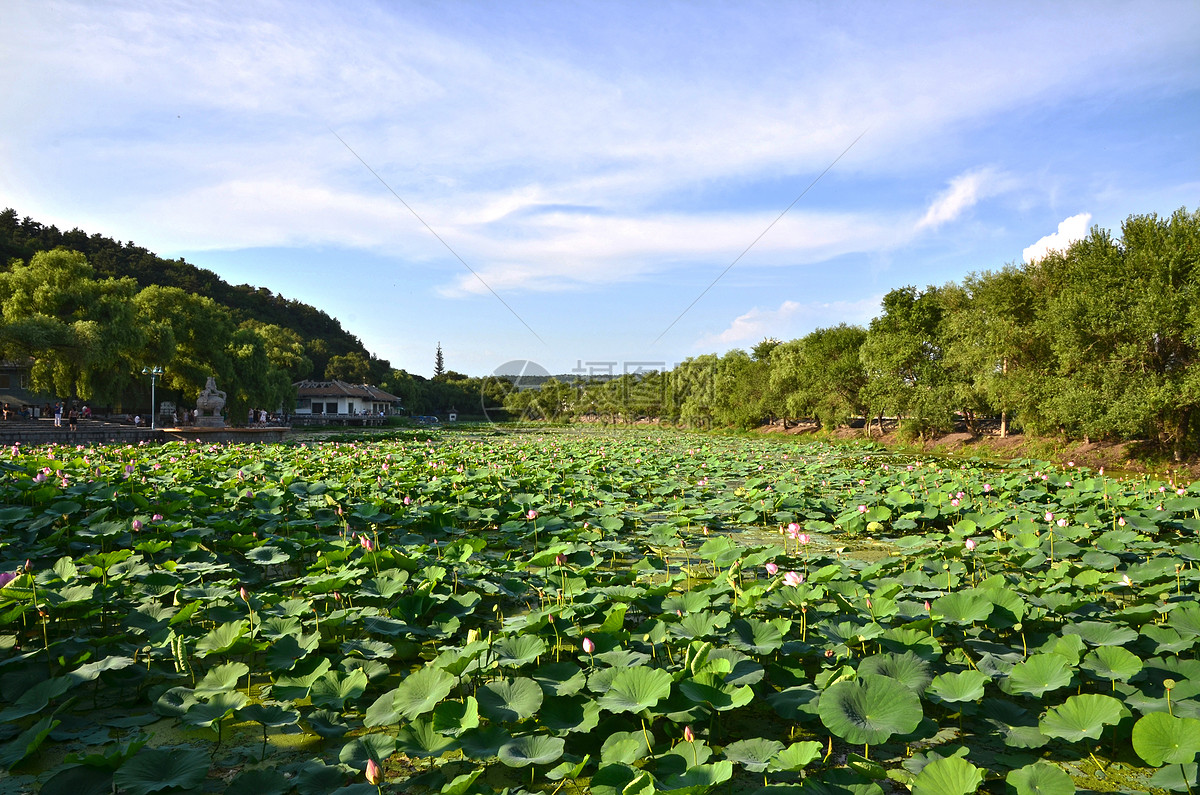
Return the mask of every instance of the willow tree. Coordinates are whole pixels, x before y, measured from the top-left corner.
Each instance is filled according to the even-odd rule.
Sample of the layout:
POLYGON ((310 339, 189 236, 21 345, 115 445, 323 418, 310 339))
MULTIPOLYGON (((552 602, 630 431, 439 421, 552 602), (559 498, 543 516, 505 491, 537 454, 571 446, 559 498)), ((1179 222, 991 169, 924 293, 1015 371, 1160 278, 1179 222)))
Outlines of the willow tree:
POLYGON ((27 265, 16 264, 0 275, 0 309, 4 315, 0 332, 0 353, 6 358, 32 358, 30 380, 33 390, 88 400, 118 400, 122 392, 135 383, 147 338, 132 301, 138 289, 133 279, 97 279, 84 254, 60 248, 35 254, 27 265))

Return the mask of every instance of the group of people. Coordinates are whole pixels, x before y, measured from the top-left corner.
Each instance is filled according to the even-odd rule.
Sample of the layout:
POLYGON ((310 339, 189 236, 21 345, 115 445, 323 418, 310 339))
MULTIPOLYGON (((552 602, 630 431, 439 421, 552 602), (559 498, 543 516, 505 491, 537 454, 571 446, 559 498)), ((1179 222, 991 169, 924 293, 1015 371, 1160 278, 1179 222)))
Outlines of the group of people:
POLYGON ((78 429, 78 422, 80 418, 91 419, 92 413, 89 406, 85 405, 81 409, 72 404, 68 407, 59 401, 52 409, 47 403, 42 410, 47 414, 53 412, 54 427, 61 427, 65 415, 69 430, 74 431, 78 429))
POLYGON ((272 414, 264 409, 249 408, 247 415, 247 427, 265 427, 269 425, 277 425, 281 423, 282 419, 278 414, 272 414))

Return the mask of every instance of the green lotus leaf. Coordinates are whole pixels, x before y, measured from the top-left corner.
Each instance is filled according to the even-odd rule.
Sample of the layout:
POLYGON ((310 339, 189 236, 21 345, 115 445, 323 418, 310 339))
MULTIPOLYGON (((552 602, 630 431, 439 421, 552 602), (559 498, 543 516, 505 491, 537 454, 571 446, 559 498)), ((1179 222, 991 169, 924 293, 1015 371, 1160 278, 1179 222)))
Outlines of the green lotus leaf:
POLYGON ((292 782, 281 772, 269 769, 245 770, 231 781, 229 785, 225 790, 225 795, 283 795, 292 789, 292 782))
POLYGON ((135 664, 133 658, 122 656, 110 656, 98 661, 82 665, 66 675, 78 683, 93 681, 105 672, 123 670, 135 664))
POLYGON ((482 761, 496 757, 500 749, 511 737, 503 727, 498 725, 491 725, 468 730, 462 733, 458 738, 459 745, 464 754, 469 758, 482 761))
POLYGON ((261 566, 267 566, 280 564, 289 560, 290 556, 287 552, 273 545, 264 545, 250 550, 246 555, 247 559, 261 566))
POLYGON ((984 779, 985 771, 956 756, 950 756, 937 759, 925 766, 912 782, 910 791, 915 795, 968 795, 977 791, 984 779))
POLYGON ((1193 762, 1200 751, 1200 719, 1173 716, 1163 712, 1155 712, 1142 716, 1133 727, 1132 741, 1135 752, 1150 766, 1156 767, 1166 764, 1187 764, 1193 762))
POLYGON ((1192 603, 1175 607, 1168 615, 1167 624, 1185 638, 1200 638, 1200 605, 1192 603))
POLYGON ((993 611, 993 603, 986 594, 971 590, 962 590, 939 597, 932 602, 930 609, 931 616, 952 624, 965 625, 986 620, 993 611))
POLYGON ((1098 739, 1103 731, 1103 726, 1117 724, 1122 718, 1130 714, 1118 699, 1106 695, 1094 694, 1084 694, 1069 697, 1062 705, 1049 709, 1039 722, 1039 730, 1047 736, 1056 737, 1072 742, 1076 742, 1085 738, 1098 739))
POLYGON ((42 680, 23 692, 10 707, 0 711, 0 723, 11 721, 37 713, 49 705, 50 701, 64 694, 76 684, 72 676, 60 676, 42 680))
POLYGON ((340 766, 328 765, 318 761, 311 761, 304 764, 297 773, 295 779, 297 791, 302 795, 325 795, 346 782, 348 776, 340 766))
POLYGON ((248 699, 243 693, 235 691, 226 691, 213 694, 207 701, 196 702, 190 706, 182 717, 183 721, 190 725, 200 727, 210 727, 230 717, 234 711, 246 705, 248 699))
POLYGON ((437 757, 458 749, 458 743, 452 738, 446 736, 437 731, 431 719, 419 718, 399 730, 396 737, 396 749, 408 756, 420 758, 437 757))
POLYGON ((259 723, 267 727, 278 728, 298 723, 300 715, 296 710, 288 709, 278 704, 267 704, 257 703, 245 706, 236 710, 236 717, 240 719, 259 723))
POLYGON ((1064 634, 1080 636, 1084 641, 1093 646, 1120 646, 1136 641, 1139 632, 1131 628, 1108 622, 1090 621, 1085 621, 1066 625, 1063 629, 1064 634))
POLYGON ((350 726, 344 721, 339 711, 320 709, 308 713, 304 716, 304 720, 313 732, 324 738, 333 738, 343 736, 350 730, 350 726))
POLYGON ((142 795, 170 788, 191 789, 199 786, 206 779, 210 765, 210 756, 206 751, 195 749, 143 749, 114 773, 113 781, 116 786, 133 795, 142 795))
POLYGON ((774 757, 785 749, 784 745, 777 741, 760 737, 756 737, 731 743, 723 749, 723 753, 726 758, 735 764, 740 764, 750 771, 755 772, 761 772, 767 769, 768 765, 774 757))
POLYGON ((859 676, 873 674, 885 676, 897 680, 914 692, 919 694, 929 685, 933 677, 930 671, 930 663, 910 651, 903 654, 886 653, 865 658, 859 665, 857 671, 859 676))
POLYGON ((1068 661, 1060 655, 1051 653, 1033 655, 1014 666, 1007 679, 1001 681, 1001 689, 1010 694, 1019 695, 1041 696, 1045 693, 1070 685, 1072 675, 1068 661))
POLYGON ((615 713, 626 712, 640 712, 654 708, 659 702, 670 694, 672 681, 670 674, 659 668, 640 667, 622 669, 613 678, 607 691, 599 698, 600 707, 615 713))
POLYGON ((517 667, 532 663, 540 656, 546 653, 547 647, 545 641, 535 635, 522 635, 513 637, 501 638, 494 643, 492 649, 496 663, 502 667, 517 667))
POLYGON ((714 763, 698 765, 689 768, 682 774, 668 778, 660 783, 660 787, 653 791, 667 795, 702 795, 717 786, 730 780, 733 774, 733 764, 729 761, 719 761, 714 763))
POLYGON ((475 782, 484 772, 484 768, 478 768, 474 770, 455 777, 453 780, 442 786, 440 790, 440 795, 467 795, 471 790, 475 782))
POLYGON ((1091 673, 1097 679, 1112 681, 1129 681, 1143 670, 1143 663, 1141 659, 1126 649, 1118 646, 1100 646, 1089 653, 1080 663, 1081 668, 1091 673))
POLYGON ((835 735, 853 744, 880 744, 895 734, 905 734, 913 731, 921 721, 923 714, 919 698, 913 691, 893 678, 875 675, 868 675, 857 679, 845 680, 832 685, 822 693, 818 705, 818 712, 823 724, 835 735))
POLYGON ((1157 790, 1177 792, 1185 792, 1196 787, 1200 782, 1200 765, 1193 763, 1169 765, 1158 770, 1146 780, 1146 785, 1157 790))
MULTIPOLYGON (((428 712, 449 695, 456 683, 456 678, 441 669, 426 665, 404 679, 393 692, 392 708, 400 717, 411 720, 428 712)), ((396 721, 387 720, 383 722, 391 723, 396 721)))
POLYGON ((556 733, 571 733, 592 730, 598 725, 601 711, 598 701, 582 696, 559 696, 547 698, 539 713, 539 721, 540 725, 556 733))
POLYGON ((532 677, 541 687, 547 696, 571 696, 583 689, 587 681, 585 672, 577 665, 571 662, 561 662, 559 663, 547 663, 540 666, 533 672, 532 677))
POLYGON ((1065 770, 1053 764, 1040 760, 1036 762, 1008 772, 1005 779, 1008 792, 1014 795, 1074 795, 1076 789, 1073 779, 1065 770))
POLYGON ((266 656, 266 664, 268 669, 273 672, 289 671, 296 665, 298 661, 317 648, 319 639, 318 635, 300 636, 287 634, 281 636, 271 644, 266 656))
POLYGON ((196 654, 201 657, 230 651, 248 631, 248 624, 244 619, 225 623, 211 631, 196 643, 196 654))
POLYGON ((240 662, 232 662, 219 665, 209 670, 196 686, 195 691, 196 696, 203 698, 217 693, 236 689, 237 684, 241 677, 249 673, 249 666, 240 662))
POLYGON ((751 702, 754 697, 753 691, 749 686, 737 687, 728 685, 718 673, 704 672, 679 682, 679 692, 694 703, 707 705, 719 711, 724 711, 741 707, 751 702))
POLYGON ((977 701, 983 697, 985 684, 991 680, 987 675, 977 670, 968 670, 963 672, 941 674, 933 678, 928 690, 938 701, 949 703, 972 702, 977 701))
POLYGON ((364 770, 369 760, 373 760, 380 765, 398 749, 397 739, 388 734, 376 733, 365 734, 350 741, 343 746, 339 753, 339 761, 355 770, 364 770))
POLYGON ((479 705, 479 712, 490 720, 503 723, 521 721, 537 713, 544 700, 543 691, 533 679, 525 677, 490 682, 480 687, 476 695, 479 705))
POLYGON ((101 769, 85 765, 62 768, 45 782, 39 791, 39 795, 110 795, 113 791, 113 774, 111 770, 101 769))
POLYGON ((782 646, 785 635, 790 628, 791 622, 785 619, 776 619, 772 621, 763 621, 752 618, 734 620, 731 625, 732 635, 729 640, 730 645, 742 651, 762 655, 774 653, 782 646))
POLYGON ((478 702, 474 697, 469 696, 463 701, 443 701, 436 706, 433 711, 433 726, 436 731, 452 735, 456 735, 466 730, 477 728, 480 723, 479 719, 478 702))
MULTIPOLYGON (((647 743, 647 732, 636 731, 614 732, 605 739, 601 751, 601 763, 606 764, 617 763, 632 764, 646 757, 650 752, 650 747, 647 743)), ((655 742, 651 733, 648 738, 650 743, 655 742)))
POLYGON ((517 768, 537 764, 549 764, 561 758, 566 743, 562 738, 543 735, 525 735, 511 739, 500 748, 498 754, 500 760, 505 766, 517 768))
POLYGON ((310 689, 310 697, 314 706, 330 708, 339 710, 343 709, 346 701, 358 698, 364 693, 369 682, 366 674, 360 670, 356 670, 344 675, 336 671, 328 671, 313 683, 310 689))
POLYGON ((13 740, 0 746, 0 766, 9 769, 36 751, 47 737, 61 722, 50 717, 45 717, 22 732, 13 740))
POLYGON ((768 768, 771 772, 789 772, 803 769, 821 756, 823 752, 822 743, 815 741, 802 741, 794 743, 776 754, 770 761, 768 768))

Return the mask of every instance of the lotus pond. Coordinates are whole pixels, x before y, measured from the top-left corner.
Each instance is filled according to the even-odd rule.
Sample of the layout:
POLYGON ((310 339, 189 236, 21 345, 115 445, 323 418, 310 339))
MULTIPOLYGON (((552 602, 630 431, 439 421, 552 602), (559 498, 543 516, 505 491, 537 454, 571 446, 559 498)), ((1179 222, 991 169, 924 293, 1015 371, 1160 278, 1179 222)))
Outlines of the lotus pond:
POLYGON ((910 459, 879 450, 671 433, 568 431, 533 434, 499 430, 261 446, 13 447, 0 460, 0 734, 0 793, 221 792, 261 795, 392 792, 621 794, 763 792, 958 795, 979 791, 1063 795, 1078 791, 1184 790, 1196 785, 1200 732, 1199 486, 1107 477, 1069 467, 910 459))

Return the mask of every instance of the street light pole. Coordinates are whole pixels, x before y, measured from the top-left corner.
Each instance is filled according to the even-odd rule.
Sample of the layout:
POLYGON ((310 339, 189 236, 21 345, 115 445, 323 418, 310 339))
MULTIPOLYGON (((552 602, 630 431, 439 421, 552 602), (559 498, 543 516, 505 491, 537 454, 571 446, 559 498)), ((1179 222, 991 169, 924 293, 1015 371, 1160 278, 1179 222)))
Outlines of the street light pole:
POLYGON ((151 378, 152 392, 151 421, 151 431, 156 428, 155 388, 157 378, 163 374, 163 369, 157 366, 149 368, 144 367, 141 371, 143 375, 147 375, 151 378))

